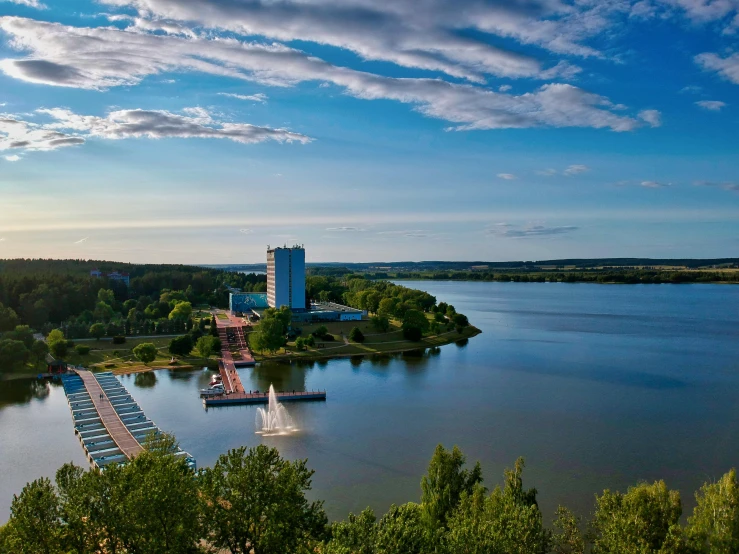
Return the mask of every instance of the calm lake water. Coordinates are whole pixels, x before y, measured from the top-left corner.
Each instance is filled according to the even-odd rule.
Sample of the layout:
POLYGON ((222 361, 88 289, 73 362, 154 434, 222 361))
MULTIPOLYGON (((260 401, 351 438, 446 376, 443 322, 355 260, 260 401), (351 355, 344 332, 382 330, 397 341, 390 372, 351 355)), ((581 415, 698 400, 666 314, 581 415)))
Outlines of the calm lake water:
MULTIPOLYGON (((302 431, 288 437, 261 437, 255 434, 255 407, 234 407, 204 410, 196 391, 207 384, 211 373, 164 371, 121 378, 153 422, 176 435, 184 449, 196 456, 199 466, 212 464, 219 453, 234 447, 264 443, 276 446, 286 458, 307 458, 315 473, 313 497, 325 499, 329 517, 340 518, 369 506, 382 513, 392 504, 420 499, 420 479, 436 444, 460 445, 470 461, 481 460, 488 487, 493 487, 518 456, 526 457, 525 485, 538 487, 541 507, 549 520, 558 504, 565 504, 584 516, 592 511, 594 493, 605 488, 622 489, 638 481, 662 478, 682 492, 684 504, 691 510, 693 490, 739 463, 739 287, 714 285, 626 285, 423 282, 404 282, 406 286, 427 290, 467 315, 484 333, 462 345, 449 345, 432 352, 373 360, 335 360, 310 366, 275 365, 240 371, 247 388, 266 390, 270 383, 283 390, 327 389, 327 402, 286 405, 302 431)), ((37 385, 30 380, 0 383, 0 521, 6 520, 11 499, 29 479, 52 474, 65 461, 85 462, 61 387, 37 385)))

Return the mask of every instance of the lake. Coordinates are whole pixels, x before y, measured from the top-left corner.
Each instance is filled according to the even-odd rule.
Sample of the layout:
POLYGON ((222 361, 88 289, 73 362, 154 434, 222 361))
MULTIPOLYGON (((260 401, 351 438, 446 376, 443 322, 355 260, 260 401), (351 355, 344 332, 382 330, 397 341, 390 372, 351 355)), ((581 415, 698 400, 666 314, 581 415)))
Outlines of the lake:
MULTIPOLYGON (((267 365, 239 371, 247 388, 266 390, 270 383, 283 390, 327 389, 327 402, 285 404, 302 431, 292 436, 262 437, 255 434, 256 407, 232 407, 204 410, 196 390, 207 385, 211 373, 162 371, 121 378, 149 417, 163 429, 173 433, 201 466, 212 464, 219 453, 241 445, 273 444, 286 458, 307 458, 315 471, 313 497, 324 499, 330 519, 343 518, 370 505, 380 514, 392 504, 420 499, 420 480, 437 443, 460 446, 470 462, 481 461, 488 488, 502 481, 502 471, 522 455, 527 459, 523 485, 537 487, 544 516, 549 520, 560 503, 586 516, 593 510, 593 494, 607 488, 622 490, 640 480, 666 479, 668 486, 681 490, 685 507, 692 509, 694 492, 704 480, 717 478, 739 461, 739 287, 718 285, 628 285, 440 282, 422 281, 402 284, 427 291, 466 314, 484 333, 461 345, 452 344, 430 352, 377 359, 343 359, 309 365, 267 365)), ((25 380, 0 383, 0 521, 6 520, 11 499, 27 481, 43 475, 50 476, 65 461, 85 462, 61 387, 25 380)))

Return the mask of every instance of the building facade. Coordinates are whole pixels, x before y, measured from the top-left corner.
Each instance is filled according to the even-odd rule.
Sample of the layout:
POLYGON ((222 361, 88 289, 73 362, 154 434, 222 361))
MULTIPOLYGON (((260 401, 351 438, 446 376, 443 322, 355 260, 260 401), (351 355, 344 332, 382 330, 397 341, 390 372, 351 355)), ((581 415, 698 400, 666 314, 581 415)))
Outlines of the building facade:
POLYGON ((94 269, 90 271, 90 277, 101 278, 105 277, 112 281, 118 281, 124 283, 128 287, 130 284, 130 277, 128 273, 124 273, 116 271, 108 273, 102 272, 98 269, 94 269))
POLYGON ((287 306, 294 310, 306 310, 305 295, 305 249, 300 246, 268 249, 267 254, 267 300, 270 307, 277 308, 287 306))

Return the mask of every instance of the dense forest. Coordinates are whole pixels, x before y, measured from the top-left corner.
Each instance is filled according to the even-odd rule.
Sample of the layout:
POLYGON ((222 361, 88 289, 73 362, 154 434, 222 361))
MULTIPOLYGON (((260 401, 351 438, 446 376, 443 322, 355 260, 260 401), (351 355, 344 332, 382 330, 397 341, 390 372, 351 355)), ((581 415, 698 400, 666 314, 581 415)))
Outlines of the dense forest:
POLYGON ((536 489, 523 486, 524 461, 520 459, 491 490, 485 484, 479 463, 469 469, 460 450, 438 446, 421 481, 420 501, 392 506, 379 520, 370 508, 329 525, 321 502, 306 499, 314 472, 308 468, 307 460, 287 461, 275 449, 262 445, 249 449, 242 447, 221 455, 213 466, 194 472, 174 453, 176 444, 170 436, 149 437, 145 451, 126 465, 112 465, 102 472, 66 464, 57 471, 55 482, 43 477, 26 485, 12 500, 10 520, 0 530, 0 554, 63 553, 137 553, 146 554, 226 552, 264 554, 626 554, 734 554, 739 551, 739 486, 733 469, 716 482, 707 482, 696 494, 697 505, 685 524, 681 524, 682 506, 679 492, 668 488, 664 481, 637 484, 624 492, 606 490, 596 496, 593 517, 585 522, 563 506, 557 509, 551 529, 545 525, 536 489))

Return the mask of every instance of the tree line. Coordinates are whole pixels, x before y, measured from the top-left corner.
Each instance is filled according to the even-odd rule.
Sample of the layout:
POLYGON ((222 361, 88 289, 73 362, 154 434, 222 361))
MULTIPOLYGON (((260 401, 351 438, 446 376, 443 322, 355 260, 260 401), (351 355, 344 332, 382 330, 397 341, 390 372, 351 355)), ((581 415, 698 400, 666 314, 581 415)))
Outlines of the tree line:
POLYGON ((54 482, 44 477, 27 484, 12 500, 10 519, 0 530, 0 553, 26 554, 46 553, 194 553, 221 552, 265 554, 640 554, 734 554, 739 551, 739 486, 734 469, 715 482, 705 483, 696 494, 696 506, 684 525, 680 521, 682 510, 680 494, 661 481, 637 484, 624 492, 606 490, 596 496, 593 517, 585 522, 565 507, 558 507, 552 527, 545 526, 536 489, 523 487, 524 462, 520 458, 491 491, 485 485, 479 463, 469 468, 460 449, 437 446, 421 483, 420 501, 391 506, 378 520, 371 508, 330 524, 320 501, 308 501, 314 473, 305 460, 287 461, 274 447, 236 448, 221 455, 213 466, 194 472, 176 452, 176 443, 170 435, 151 436, 145 441, 145 451, 125 465, 110 465, 103 471, 83 469, 67 463, 58 470, 54 482))

